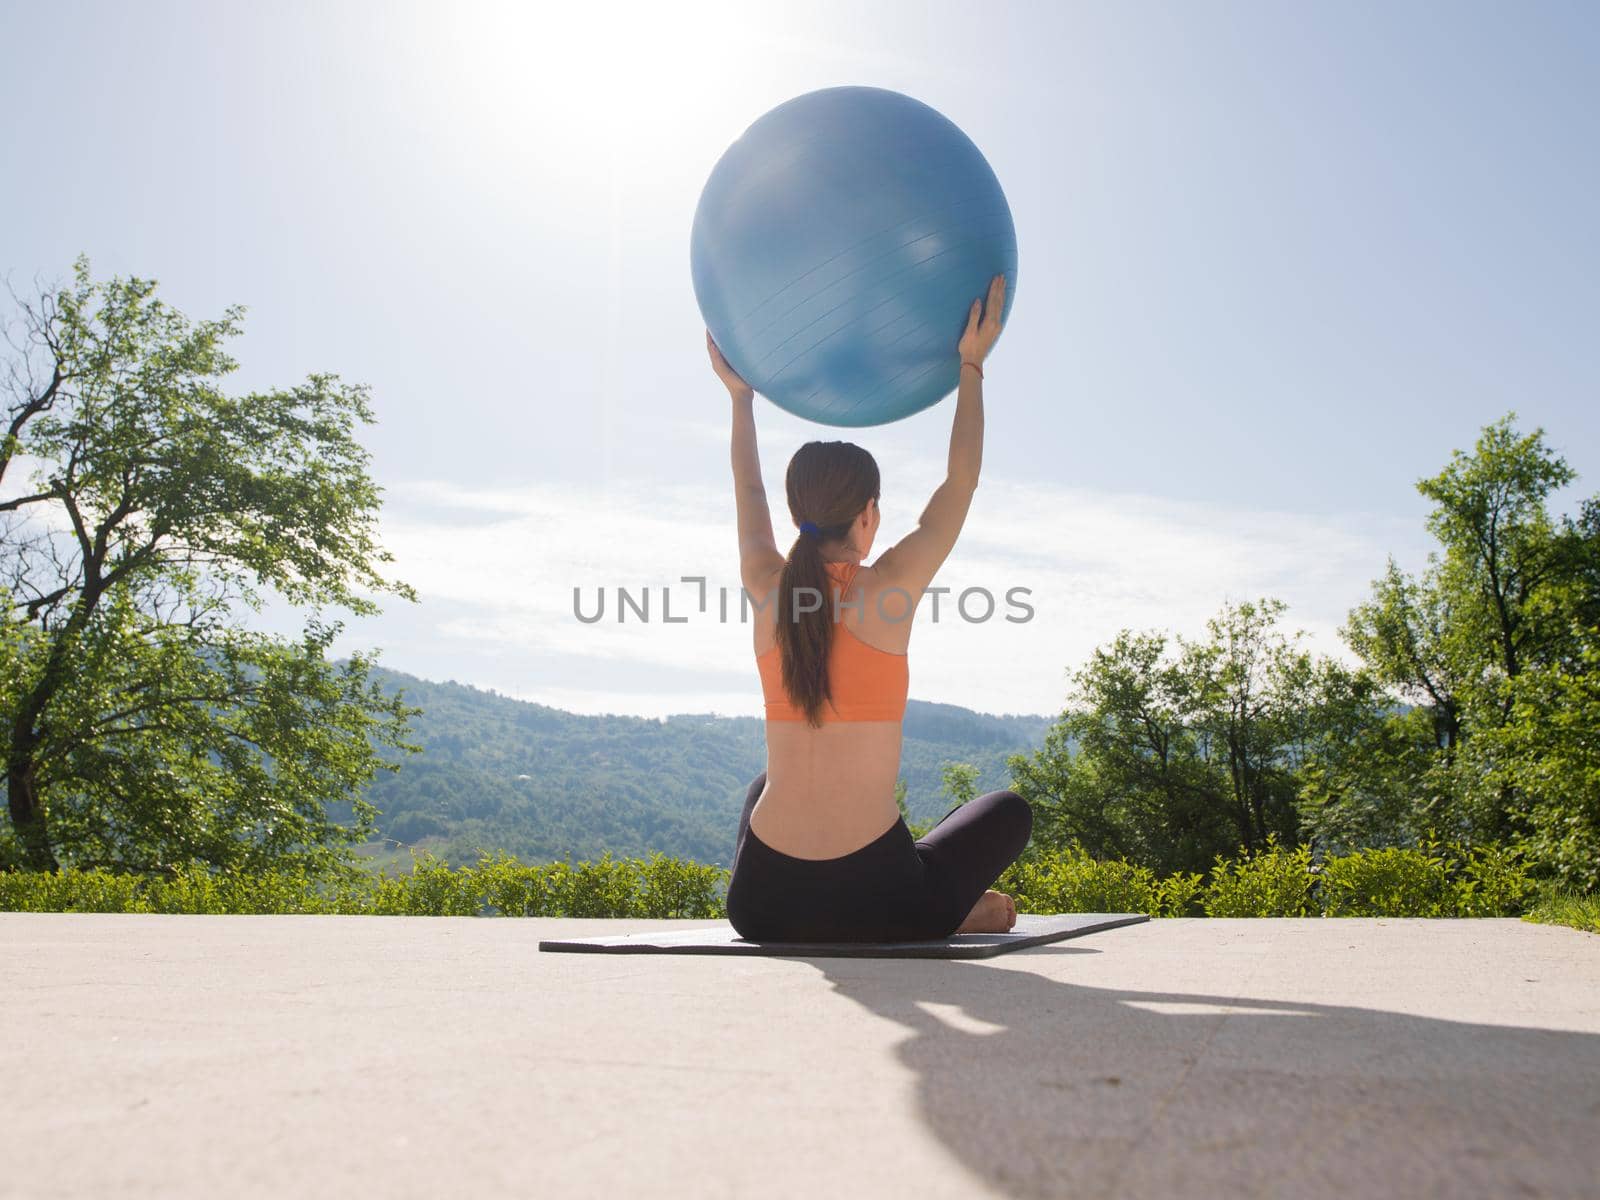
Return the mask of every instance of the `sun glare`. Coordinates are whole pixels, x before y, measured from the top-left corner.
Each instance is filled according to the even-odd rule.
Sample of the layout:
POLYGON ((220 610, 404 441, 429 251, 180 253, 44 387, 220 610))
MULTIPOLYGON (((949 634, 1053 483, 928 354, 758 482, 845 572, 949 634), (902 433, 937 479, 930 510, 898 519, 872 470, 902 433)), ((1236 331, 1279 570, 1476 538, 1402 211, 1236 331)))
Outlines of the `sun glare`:
MULTIPOLYGON (((447 48, 479 134, 545 154, 577 155, 595 167, 635 168, 678 155, 703 156, 702 145, 724 146, 754 116, 732 98, 760 74, 760 50, 766 39, 754 6, 621 4, 575 6, 500 4, 470 6, 441 15, 438 43, 447 48)), ((695 162, 696 172, 710 164, 695 162)))

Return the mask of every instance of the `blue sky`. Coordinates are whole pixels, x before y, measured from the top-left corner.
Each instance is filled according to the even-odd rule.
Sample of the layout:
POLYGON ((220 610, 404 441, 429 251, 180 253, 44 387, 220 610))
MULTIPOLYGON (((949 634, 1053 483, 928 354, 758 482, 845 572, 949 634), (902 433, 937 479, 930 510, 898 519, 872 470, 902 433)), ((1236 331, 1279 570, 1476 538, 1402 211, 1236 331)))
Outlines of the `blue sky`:
MULTIPOLYGON (((167 298, 197 316, 248 305, 239 387, 286 385, 317 369, 371 384, 380 423, 365 435, 387 497, 384 533, 424 600, 352 626, 348 645, 380 645, 389 665, 587 711, 758 711, 746 630, 700 618, 681 625, 583 625, 571 617, 572 588, 662 588, 686 573, 735 587, 724 395, 708 371, 688 271, 688 230, 701 183, 726 145, 759 114, 799 92, 850 82, 894 88, 932 104, 961 125, 991 160, 1013 207, 1021 257, 1013 318, 989 366, 985 482, 946 583, 1034 591, 1031 623, 931 623, 912 640, 912 695, 1005 712, 1059 708, 1070 668, 1122 626, 1195 631, 1225 598, 1278 594, 1322 649, 1390 552, 1415 567, 1427 549, 1414 483, 1508 408, 1542 426, 1583 477, 1571 496, 1597 491, 1600 358, 1600 16, 1591 4, 777 4, 699 5, 105 4, 7 5, 7 187, 0 191, 0 265, 15 287, 64 276, 81 250, 98 272, 156 276, 167 298)), ((948 402, 896 425, 850 433, 885 464, 885 535, 906 530, 936 480, 951 415, 948 402)), ((758 411, 769 489, 782 521, 781 469, 795 446, 819 432, 763 403, 758 411)))

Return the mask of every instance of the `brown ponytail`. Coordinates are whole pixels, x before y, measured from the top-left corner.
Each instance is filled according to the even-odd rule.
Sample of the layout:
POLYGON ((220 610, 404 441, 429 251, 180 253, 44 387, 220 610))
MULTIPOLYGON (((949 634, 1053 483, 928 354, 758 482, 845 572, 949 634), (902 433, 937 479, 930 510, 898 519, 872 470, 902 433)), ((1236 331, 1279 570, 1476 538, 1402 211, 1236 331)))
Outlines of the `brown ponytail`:
POLYGON ((880 495, 878 465, 867 451, 851 443, 814 441, 804 444, 791 459, 785 476, 789 511, 797 526, 814 525, 817 532, 802 532, 793 544, 780 576, 776 611, 783 684, 791 702, 805 713, 810 726, 820 726, 823 705, 832 698, 827 667, 834 629, 832 584, 825 569, 821 545, 845 539, 855 518, 880 495))

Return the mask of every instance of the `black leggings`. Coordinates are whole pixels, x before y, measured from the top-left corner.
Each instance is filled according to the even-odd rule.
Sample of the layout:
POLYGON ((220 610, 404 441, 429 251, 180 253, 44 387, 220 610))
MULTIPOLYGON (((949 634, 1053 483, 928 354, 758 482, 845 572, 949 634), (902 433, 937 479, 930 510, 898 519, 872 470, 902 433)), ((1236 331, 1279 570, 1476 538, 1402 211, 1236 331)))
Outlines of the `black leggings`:
POLYGON ((741 816, 726 902, 729 921, 743 940, 763 942, 880 942, 942 939, 954 933, 986 890, 1023 851, 1032 832, 1032 812, 1027 802, 1013 791, 987 793, 951 810, 922 838, 914 841, 903 817, 874 841, 845 856, 821 860, 795 858, 771 848, 749 829, 750 817, 768 778, 763 771, 750 785, 741 816))

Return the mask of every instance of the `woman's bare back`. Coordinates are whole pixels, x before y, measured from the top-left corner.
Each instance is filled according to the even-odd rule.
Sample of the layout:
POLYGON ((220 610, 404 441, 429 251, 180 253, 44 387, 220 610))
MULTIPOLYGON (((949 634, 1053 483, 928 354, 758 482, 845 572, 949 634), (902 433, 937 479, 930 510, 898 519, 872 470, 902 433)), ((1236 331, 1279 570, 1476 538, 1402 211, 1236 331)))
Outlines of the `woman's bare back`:
MULTIPOLYGON (((894 797, 901 752, 901 721, 859 721, 824 723, 820 728, 796 721, 771 721, 767 722, 768 778, 766 788, 751 815, 750 828, 769 847, 797 858, 822 859, 840 857, 874 841, 894 824, 900 813, 894 797)), ((890 594, 875 570, 862 566, 841 598, 839 636, 853 636, 880 651, 906 654, 914 611, 907 597, 890 594)), ((775 605, 767 604, 756 619, 753 640, 757 656, 775 646, 775 605)))

